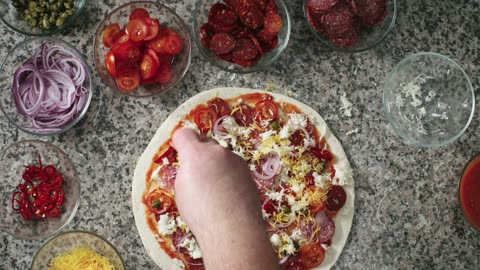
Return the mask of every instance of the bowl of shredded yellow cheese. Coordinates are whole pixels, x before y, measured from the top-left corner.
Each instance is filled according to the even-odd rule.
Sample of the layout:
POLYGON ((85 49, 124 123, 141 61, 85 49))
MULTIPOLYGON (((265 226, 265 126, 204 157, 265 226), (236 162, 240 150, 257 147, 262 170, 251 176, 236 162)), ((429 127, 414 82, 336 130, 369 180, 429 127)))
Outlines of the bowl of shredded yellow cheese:
POLYGON ((108 240, 94 233, 85 231, 70 231, 58 235, 47 242, 37 253, 32 263, 31 270, 125 270, 124 262, 116 249, 108 240))

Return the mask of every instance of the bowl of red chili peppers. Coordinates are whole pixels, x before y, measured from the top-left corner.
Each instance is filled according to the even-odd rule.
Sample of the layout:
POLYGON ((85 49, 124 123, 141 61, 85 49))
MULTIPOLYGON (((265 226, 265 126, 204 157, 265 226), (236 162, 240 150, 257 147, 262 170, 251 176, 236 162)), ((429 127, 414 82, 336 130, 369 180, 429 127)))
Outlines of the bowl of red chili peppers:
POLYGON ((0 153, 0 176, 2 180, 0 186, 1 201, 0 218, 0 229, 12 235, 25 239, 39 239, 50 236, 65 227, 73 218, 78 207, 80 188, 75 169, 68 157, 61 149, 47 142, 35 140, 18 141, 9 146, 0 153))

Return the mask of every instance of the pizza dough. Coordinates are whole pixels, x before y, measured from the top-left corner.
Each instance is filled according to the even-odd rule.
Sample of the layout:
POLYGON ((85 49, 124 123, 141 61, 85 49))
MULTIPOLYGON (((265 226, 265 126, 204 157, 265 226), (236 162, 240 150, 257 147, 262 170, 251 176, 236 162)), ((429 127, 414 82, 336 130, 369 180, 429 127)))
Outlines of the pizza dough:
POLYGON ((146 208, 142 201, 142 198, 146 188, 146 176, 152 162, 154 156, 157 152, 159 147, 169 139, 172 131, 179 122, 183 120, 186 115, 199 104, 203 104, 215 97, 227 99, 246 94, 255 93, 265 93, 273 96, 276 102, 285 102, 290 103, 298 107, 305 114, 316 123, 316 127, 323 135, 332 152, 336 158, 337 176, 343 178, 348 184, 344 186, 347 195, 347 199, 345 205, 337 214, 334 220, 336 229, 331 246, 326 249, 325 258, 322 264, 314 270, 324 270, 329 269, 333 266, 340 255, 347 240, 352 225, 354 210, 354 182, 349 162, 343 149, 338 139, 334 137, 321 116, 314 110, 310 107, 296 100, 289 97, 271 92, 259 90, 240 88, 218 88, 199 93, 188 100, 177 108, 165 121, 159 128, 142 155, 138 161, 134 174, 132 185, 132 208, 136 225, 146 251, 156 264, 163 269, 168 270, 179 270, 183 264, 178 260, 171 259, 160 246, 154 234, 150 229, 146 221, 146 208))

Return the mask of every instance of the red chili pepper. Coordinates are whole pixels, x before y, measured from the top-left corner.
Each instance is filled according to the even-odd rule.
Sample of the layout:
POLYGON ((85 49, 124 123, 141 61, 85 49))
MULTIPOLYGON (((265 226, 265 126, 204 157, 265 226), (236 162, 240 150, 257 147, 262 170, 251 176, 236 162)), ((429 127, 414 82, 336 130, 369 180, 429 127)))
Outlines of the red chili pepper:
POLYGON ((29 220, 35 217, 42 219, 48 217, 57 217, 60 215, 60 211, 59 207, 64 204, 65 197, 65 193, 62 187, 63 183, 63 178, 53 165, 48 165, 44 167, 39 156, 39 166, 25 166, 25 170, 21 178, 25 181, 18 185, 18 190, 13 193, 12 198, 12 209, 19 212, 24 219, 29 220))

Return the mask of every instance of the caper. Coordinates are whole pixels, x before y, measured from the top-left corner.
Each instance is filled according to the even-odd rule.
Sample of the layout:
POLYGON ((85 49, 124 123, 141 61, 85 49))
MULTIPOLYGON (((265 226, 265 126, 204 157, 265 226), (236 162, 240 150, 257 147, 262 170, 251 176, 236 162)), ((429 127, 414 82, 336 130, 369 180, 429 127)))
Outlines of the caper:
POLYGON ((56 20, 56 16, 51 15, 49 18, 49 22, 52 24, 55 24, 56 20))
POLYGON ((31 10, 35 10, 37 6, 37 3, 34 1, 30 1, 29 4, 29 9, 31 10))
POLYGON ((43 7, 40 6, 36 8, 35 11, 41 13, 43 13, 47 10, 43 7))
POLYGON ((51 25, 47 17, 44 17, 43 22, 42 20, 43 25, 42 25, 44 29, 50 29, 51 25))
POLYGON ((66 11, 62 13, 61 13, 60 17, 65 19, 66 18, 69 16, 68 12, 66 11))
POLYGON ((57 19, 55 25, 58 27, 62 26, 64 24, 65 20, 64 18, 60 17, 58 18, 57 19))
POLYGON ((28 22, 28 24, 32 27, 36 27, 38 23, 36 19, 30 19, 28 22))
POLYGON ((73 3, 71 2, 66 2, 65 1, 64 6, 66 9, 70 9, 73 8, 73 3))

